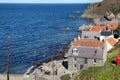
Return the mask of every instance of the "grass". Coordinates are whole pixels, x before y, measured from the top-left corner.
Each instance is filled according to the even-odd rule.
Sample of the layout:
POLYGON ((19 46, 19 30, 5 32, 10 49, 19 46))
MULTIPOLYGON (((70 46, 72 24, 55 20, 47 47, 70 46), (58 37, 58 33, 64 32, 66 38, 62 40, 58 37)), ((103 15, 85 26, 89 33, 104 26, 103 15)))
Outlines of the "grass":
MULTIPOLYGON (((104 66, 102 67, 91 67, 86 70, 82 71, 81 73, 76 76, 75 76, 74 80, 120 80, 120 66, 115 65, 115 61, 117 56, 120 56, 120 40, 117 45, 112 50, 108 52, 107 60, 104 66)), ((62 75, 61 80, 68 80, 69 79, 69 75, 68 74, 63 76, 62 75)))
POLYGON ((70 76, 69 78, 69 74, 68 74, 61 76, 60 79, 63 80, 69 80, 70 76))
POLYGON ((115 14, 120 13, 120 7, 119 9, 120 6, 117 8, 112 9, 112 12, 115 14))

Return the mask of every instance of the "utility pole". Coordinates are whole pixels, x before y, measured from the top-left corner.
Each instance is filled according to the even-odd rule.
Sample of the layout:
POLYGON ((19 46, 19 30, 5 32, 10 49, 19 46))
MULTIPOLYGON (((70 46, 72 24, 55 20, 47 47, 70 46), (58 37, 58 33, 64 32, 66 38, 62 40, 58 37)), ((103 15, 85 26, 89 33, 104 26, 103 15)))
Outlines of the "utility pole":
POLYGON ((120 39, 120 22, 118 22, 118 36, 120 39))
POLYGON ((8 36, 8 52, 7 56, 8 60, 7 65, 7 80, 9 80, 10 68, 10 36, 8 36))

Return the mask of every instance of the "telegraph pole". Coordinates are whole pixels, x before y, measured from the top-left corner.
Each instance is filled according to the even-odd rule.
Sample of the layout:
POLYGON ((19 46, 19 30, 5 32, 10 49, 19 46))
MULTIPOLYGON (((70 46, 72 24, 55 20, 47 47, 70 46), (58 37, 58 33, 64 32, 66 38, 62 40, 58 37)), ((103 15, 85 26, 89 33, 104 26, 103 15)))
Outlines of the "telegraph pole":
POLYGON ((10 68, 10 36, 8 36, 8 52, 7 56, 8 60, 7 65, 7 80, 9 80, 10 68))

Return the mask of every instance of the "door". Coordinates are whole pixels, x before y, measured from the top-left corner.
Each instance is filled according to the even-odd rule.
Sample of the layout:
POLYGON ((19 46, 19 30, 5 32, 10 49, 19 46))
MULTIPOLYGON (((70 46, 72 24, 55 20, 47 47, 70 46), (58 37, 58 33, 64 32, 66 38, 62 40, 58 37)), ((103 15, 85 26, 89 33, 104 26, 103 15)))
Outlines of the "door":
POLYGON ((80 65, 80 70, 83 69, 84 65, 80 65))

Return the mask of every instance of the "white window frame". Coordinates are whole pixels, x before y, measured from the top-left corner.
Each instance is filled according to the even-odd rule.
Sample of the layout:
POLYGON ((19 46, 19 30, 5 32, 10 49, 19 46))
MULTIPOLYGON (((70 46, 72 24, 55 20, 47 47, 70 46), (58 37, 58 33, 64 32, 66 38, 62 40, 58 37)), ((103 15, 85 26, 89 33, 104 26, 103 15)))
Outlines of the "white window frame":
POLYGON ((79 51, 77 48, 73 48, 72 52, 74 55, 78 55, 79 51))

